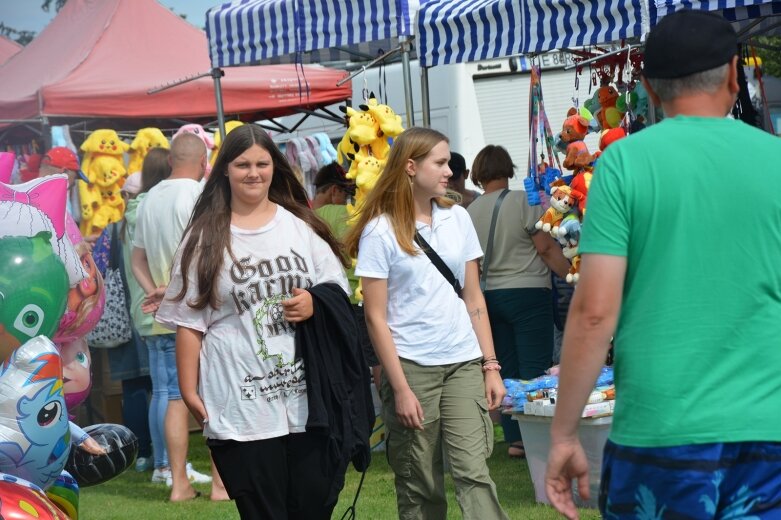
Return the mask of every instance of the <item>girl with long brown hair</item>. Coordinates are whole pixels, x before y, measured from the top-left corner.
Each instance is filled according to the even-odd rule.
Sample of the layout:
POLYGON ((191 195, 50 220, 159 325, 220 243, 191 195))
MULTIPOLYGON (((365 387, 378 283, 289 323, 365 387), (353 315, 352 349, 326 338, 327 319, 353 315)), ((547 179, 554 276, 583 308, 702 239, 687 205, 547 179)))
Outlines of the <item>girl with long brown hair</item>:
POLYGON ((329 518, 334 504, 324 504, 333 478, 320 466, 326 458, 327 438, 304 431, 308 416, 307 391, 304 367, 294 348, 296 325, 313 315, 312 295, 304 289, 329 281, 348 291, 339 244, 309 207, 306 194, 285 158, 265 131, 255 125, 242 125, 227 135, 188 225, 173 267, 172 278, 156 319, 177 328, 176 350, 181 394, 192 414, 201 422, 212 456, 230 497, 234 499, 242 518, 329 518))
POLYGON ((432 129, 411 128, 396 138, 378 182, 366 200, 357 223, 345 241, 349 252, 358 258, 355 274, 361 277, 367 325, 383 369, 381 387, 384 419, 387 430, 386 449, 394 472, 399 518, 445 519, 447 515, 443 473, 442 444, 447 452, 459 504, 465 519, 506 519, 485 462, 493 447, 493 428, 487 410, 497 408, 506 392, 499 373, 483 297, 480 290, 477 261, 483 255, 474 228, 465 210, 446 198, 450 153, 447 137, 432 129), (440 257, 443 265, 435 267, 430 250, 440 257))

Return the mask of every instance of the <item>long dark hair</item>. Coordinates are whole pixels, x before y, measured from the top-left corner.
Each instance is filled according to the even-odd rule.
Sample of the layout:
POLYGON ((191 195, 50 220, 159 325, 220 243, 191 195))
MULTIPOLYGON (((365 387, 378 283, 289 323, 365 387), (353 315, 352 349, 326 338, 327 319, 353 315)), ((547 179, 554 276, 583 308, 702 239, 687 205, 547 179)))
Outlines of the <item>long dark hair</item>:
POLYGON ((336 256, 347 268, 347 262, 338 241, 334 238, 327 224, 318 218, 309 205, 306 192, 296 177, 288 161, 261 127, 253 124, 247 124, 236 128, 227 135, 221 147, 210 175, 196 204, 189 223, 184 233, 186 239, 182 245, 181 267, 183 283, 182 290, 175 296, 174 301, 182 301, 188 289, 188 273, 191 264, 197 255, 197 271, 198 297, 186 304, 195 309, 203 309, 208 305, 217 310, 220 304, 216 289, 226 249, 232 258, 230 225, 231 217, 231 190, 227 173, 229 164, 250 147, 257 144, 271 155, 274 170, 267 199, 281 206, 306 223, 319 236, 326 241, 336 256))

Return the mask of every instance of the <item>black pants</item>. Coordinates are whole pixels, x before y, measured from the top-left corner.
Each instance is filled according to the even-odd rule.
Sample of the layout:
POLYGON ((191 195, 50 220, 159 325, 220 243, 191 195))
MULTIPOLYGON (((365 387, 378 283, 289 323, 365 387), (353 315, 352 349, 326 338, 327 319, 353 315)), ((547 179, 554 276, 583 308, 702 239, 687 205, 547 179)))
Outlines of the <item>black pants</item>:
POLYGON ((270 439, 244 442, 234 441, 207 440, 215 464, 230 497, 235 501, 242 520, 329 520, 336 503, 325 504, 333 479, 333 469, 326 467, 326 452, 327 440, 324 436, 306 433, 298 433, 270 439))

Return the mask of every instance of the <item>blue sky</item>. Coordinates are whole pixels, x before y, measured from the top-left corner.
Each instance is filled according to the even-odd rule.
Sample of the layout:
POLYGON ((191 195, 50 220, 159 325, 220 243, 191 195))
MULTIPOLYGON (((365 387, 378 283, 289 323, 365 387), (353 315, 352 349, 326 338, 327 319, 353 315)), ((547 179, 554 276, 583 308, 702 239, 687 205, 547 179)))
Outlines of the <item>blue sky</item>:
MULTIPOLYGON (((0 0, 0 22, 17 30, 26 30, 40 32, 51 20, 56 14, 52 9, 47 13, 41 9, 42 0, 0 0)), ((205 13, 209 8, 226 2, 228 0, 157 0, 163 5, 170 8, 172 7, 176 13, 187 15, 187 21, 202 29, 205 22, 205 13)))

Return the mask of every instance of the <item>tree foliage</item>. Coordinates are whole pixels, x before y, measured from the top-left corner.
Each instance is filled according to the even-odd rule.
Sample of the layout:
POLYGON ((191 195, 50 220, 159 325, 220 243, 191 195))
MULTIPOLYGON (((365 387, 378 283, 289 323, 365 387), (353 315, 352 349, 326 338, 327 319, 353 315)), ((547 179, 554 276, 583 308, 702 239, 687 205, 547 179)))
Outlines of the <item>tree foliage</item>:
MULTIPOLYGON (((762 46, 754 48, 757 56, 762 59, 762 67, 764 74, 777 77, 781 77, 781 36, 761 36, 756 38, 756 44, 762 46)), ((752 55, 750 44, 748 45, 749 55, 752 55)))

